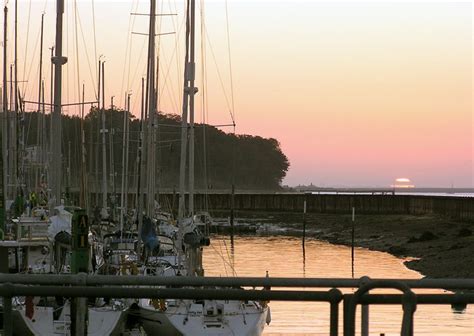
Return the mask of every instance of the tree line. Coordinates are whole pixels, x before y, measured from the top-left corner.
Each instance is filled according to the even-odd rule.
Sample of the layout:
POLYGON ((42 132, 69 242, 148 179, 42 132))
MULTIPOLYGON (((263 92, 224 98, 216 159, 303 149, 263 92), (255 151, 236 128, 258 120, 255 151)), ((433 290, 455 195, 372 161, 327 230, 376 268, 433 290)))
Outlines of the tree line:
MULTIPOLYGON (((195 124, 195 184, 197 190, 212 189, 230 189, 233 183, 236 189, 259 190, 277 190, 281 188, 281 183, 289 168, 289 162, 276 139, 256 136, 227 133, 213 126, 204 124, 195 124)), ((130 187, 136 186, 138 174, 137 159, 140 131, 140 121, 128 112, 118 109, 105 110, 107 174, 110 187, 120 192, 122 172, 123 134, 123 122, 124 114, 129 120, 129 168, 128 183, 130 187), (113 176, 116 185, 110 184, 113 176)), ((157 142, 155 146, 157 161, 156 181, 158 189, 178 189, 179 182, 181 117, 159 112, 157 115, 158 125, 154 126, 157 131, 157 142)), ((73 188, 78 188, 80 181, 81 153, 81 119, 76 116, 62 115, 62 138, 63 184, 73 188)), ((82 121, 85 137, 87 183, 92 189, 99 190, 102 178, 102 111, 93 107, 82 121)), ((43 131, 46 139, 49 139, 50 127, 50 114, 42 116, 39 112, 27 112, 25 116, 26 141, 27 147, 33 147, 37 145, 39 125, 44 125, 43 131), (39 118, 45 118, 43 123, 39 118)))

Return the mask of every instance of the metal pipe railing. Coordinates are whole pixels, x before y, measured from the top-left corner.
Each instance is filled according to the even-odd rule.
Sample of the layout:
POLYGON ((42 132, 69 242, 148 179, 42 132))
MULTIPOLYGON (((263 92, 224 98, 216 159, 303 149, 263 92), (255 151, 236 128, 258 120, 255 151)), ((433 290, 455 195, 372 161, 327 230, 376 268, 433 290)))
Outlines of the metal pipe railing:
POLYGON ((358 279, 316 279, 280 278, 228 278, 206 277, 164 277, 87 275, 83 273, 74 275, 34 274, 0 274, 0 295, 4 300, 3 308, 4 314, 4 335, 12 335, 12 296, 52 296, 92 298, 141 298, 221 300, 301 301, 312 302, 327 302, 330 306, 330 336, 338 335, 339 303, 343 301, 344 336, 355 336, 355 314, 357 305, 388 304, 402 304, 404 312, 401 335, 413 335, 413 318, 417 304, 448 304, 464 307, 468 304, 474 304, 474 293, 434 294, 414 294, 412 288, 429 288, 470 289, 474 288, 474 279, 433 279, 411 280, 389 279, 372 279, 365 277, 358 279), (368 294, 373 288, 396 288, 404 294, 368 294), (255 290, 256 287, 269 288, 274 287, 313 288, 332 288, 327 290, 279 290, 271 289, 255 290), (339 288, 359 287, 355 294, 343 294, 339 288), (241 289, 241 287, 253 287, 253 289, 241 289))
POLYGON ((372 289, 377 288, 392 288, 403 292, 402 298, 401 298, 403 310, 403 315, 401 333, 402 336, 413 336, 413 316, 416 310, 417 301, 416 300, 416 296, 407 284, 399 281, 387 280, 381 280, 367 281, 367 277, 366 279, 367 283, 361 286, 351 297, 347 310, 347 315, 344 326, 344 336, 350 336, 355 335, 355 322, 356 306, 360 303, 361 297, 372 289))
MULTIPOLYGON (((359 288, 364 284, 367 278, 355 279, 327 278, 294 278, 260 277, 189 277, 185 276, 173 277, 140 276, 126 275, 119 276, 107 275, 89 275, 81 273, 76 275, 70 274, 0 274, 0 283, 6 283, 8 282, 22 284, 43 285, 79 285, 96 286, 105 285, 134 286, 185 286, 193 287, 208 286, 231 287, 235 286, 248 287, 269 287, 332 288, 359 288)), ((370 279, 370 281, 387 281, 402 282, 412 289, 429 288, 434 289, 438 288, 450 290, 463 289, 474 289, 474 279, 421 279, 417 280, 409 279, 370 279)))

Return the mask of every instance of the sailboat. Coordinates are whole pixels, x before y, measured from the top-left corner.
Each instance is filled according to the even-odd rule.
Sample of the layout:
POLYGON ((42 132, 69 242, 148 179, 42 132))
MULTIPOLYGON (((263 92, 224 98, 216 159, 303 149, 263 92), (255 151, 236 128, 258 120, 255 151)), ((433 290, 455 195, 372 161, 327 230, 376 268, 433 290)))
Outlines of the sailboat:
MULTIPOLYGON (((262 335, 265 323, 269 323, 269 309, 266 304, 255 301, 215 300, 161 300, 141 299, 139 305, 139 314, 142 325, 146 332, 150 334, 177 335, 262 335)), ((186 55, 181 136, 180 188, 177 237, 175 245, 179 246, 176 267, 185 266, 180 271, 182 275, 193 276, 203 276, 202 255, 203 248, 210 245, 209 237, 199 227, 200 222, 194 213, 194 96, 198 91, 195 85, 194 71, 195 67, 194 55, 195 23, 195 0, 188 0, 186 8, 186 55), (188 129, 189 127, 189 207, 187 213, 185 207, 185 176, 186 170, 188 129)), ((152 11, 150 17, 150 21, 154 16, 154 0, 151 0, 152 11)))
MULTIPOLYGON (((29 216, 21 216, 9 226, 6 237, 0 243, 3 253, 8 250, 8 270, 0 270, 3 272, 26 273, 30 274, 41 273, 71 273, 71 251, 71 214, 78 208, 61 206, 54 209, 59 212, 59 216, 48 218, 48 214, 40 209, 34 209, 29 216)), ((14 335, 70 335, 75 332, 71 330, 71 303, 68 299, 49 297, 14 297, 13 302, 13 315, 14 335)), ((61 183, 62 169, 61 140, 61 111, 62 65, 66 64, 67 58, 62 55, 62 25, 64 9, 64 0, 57 0, 56 40, 55 55, 52 59, 55 69, 54 92, 54 110, 52 114, 52 125, 51 146, 52 152, 50 181, 52 188, 51 206, 57 206, 61 200, 61 183)), ((109 304, 100 303, 86 307, 88 319, 87 330, 87 335, 121 335, 125 327, 126 307, 122 300, 110 300, 109 304)), ((80 271, 87 271, 88 265, 82 267, 80 271)), ((79 299, 87 305, 87 300, 83 299, 79 299)))

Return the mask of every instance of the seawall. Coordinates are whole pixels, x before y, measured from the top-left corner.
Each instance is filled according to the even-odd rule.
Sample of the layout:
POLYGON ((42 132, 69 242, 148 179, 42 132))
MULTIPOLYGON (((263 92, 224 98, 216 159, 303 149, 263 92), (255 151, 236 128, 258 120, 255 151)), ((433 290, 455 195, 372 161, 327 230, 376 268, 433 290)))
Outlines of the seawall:
MULTIPOLYGON (((376 214, 439 215, 458 220, 469 221, 474 220, 474 197, 399 195, 376 195, 356 194, 352 195, 336 194, 271 193, 236 193, 233 198, 234 208, 237 211, 303 212, 305 200, 308 213, 316 213, 349 214, 354 206, 358 214, 376 214)), ((228 211, 232 206, 232 195, 228 193, 217 193, 203 194, 197 193, 195 197, 195 209, 205 209, 207 202, 209 210, 228 211)), ((176 209, 179 196, 173 193, 165 193, 160 195, 160 202, 165 207, 176 209)))

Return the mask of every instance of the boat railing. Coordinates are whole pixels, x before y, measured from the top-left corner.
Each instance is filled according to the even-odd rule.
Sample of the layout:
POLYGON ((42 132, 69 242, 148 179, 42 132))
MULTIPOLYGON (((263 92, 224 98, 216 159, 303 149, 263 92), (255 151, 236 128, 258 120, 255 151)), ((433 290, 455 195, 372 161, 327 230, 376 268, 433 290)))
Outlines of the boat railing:
POLYGON ((15 237, 18 242, 29 242, 48 241, 48 234, 49 222, 46 220, 42 220, 39 218, 28 218, 20 217, 15 224, 15 237))
POLYGON ((358 306, 362 306, 360 335, 364 336, 369 334, 369 305, 403 305, 403 316, 400 335, 411 336, 414 332, 413 323, 417 305, 449 305, 457 311, 464 311, 468 304, 474 304, 474 279, 372 279, 365 277, 358 279, 299 278, 199 277, 178 276, 172 277, 87 275, 87 274, 70 275, 44 274, 0 274, 0 295, 3 299, 4 323, 4 336, 12 335, 12 296, 40 296, 131 298, 141 298, 156 297, 164 299, 227 300, 284 301, 329 302, 329 335, 334 336, 339 334, 339 314, 342 302, 343 322, 343 336, 352 336, 356 334, 356 311, 358 306), (443 289, 457 292, 443 292, 439 294, 416 293, 415 289, 443 289), (373 294, 369 291, 381 288, 398 290, 402 294, 373 294), (354 293, 344 294, 342 289, 356 289, 354 293), (134 286, 134 291, 123 290, 128 286, 134 286))

